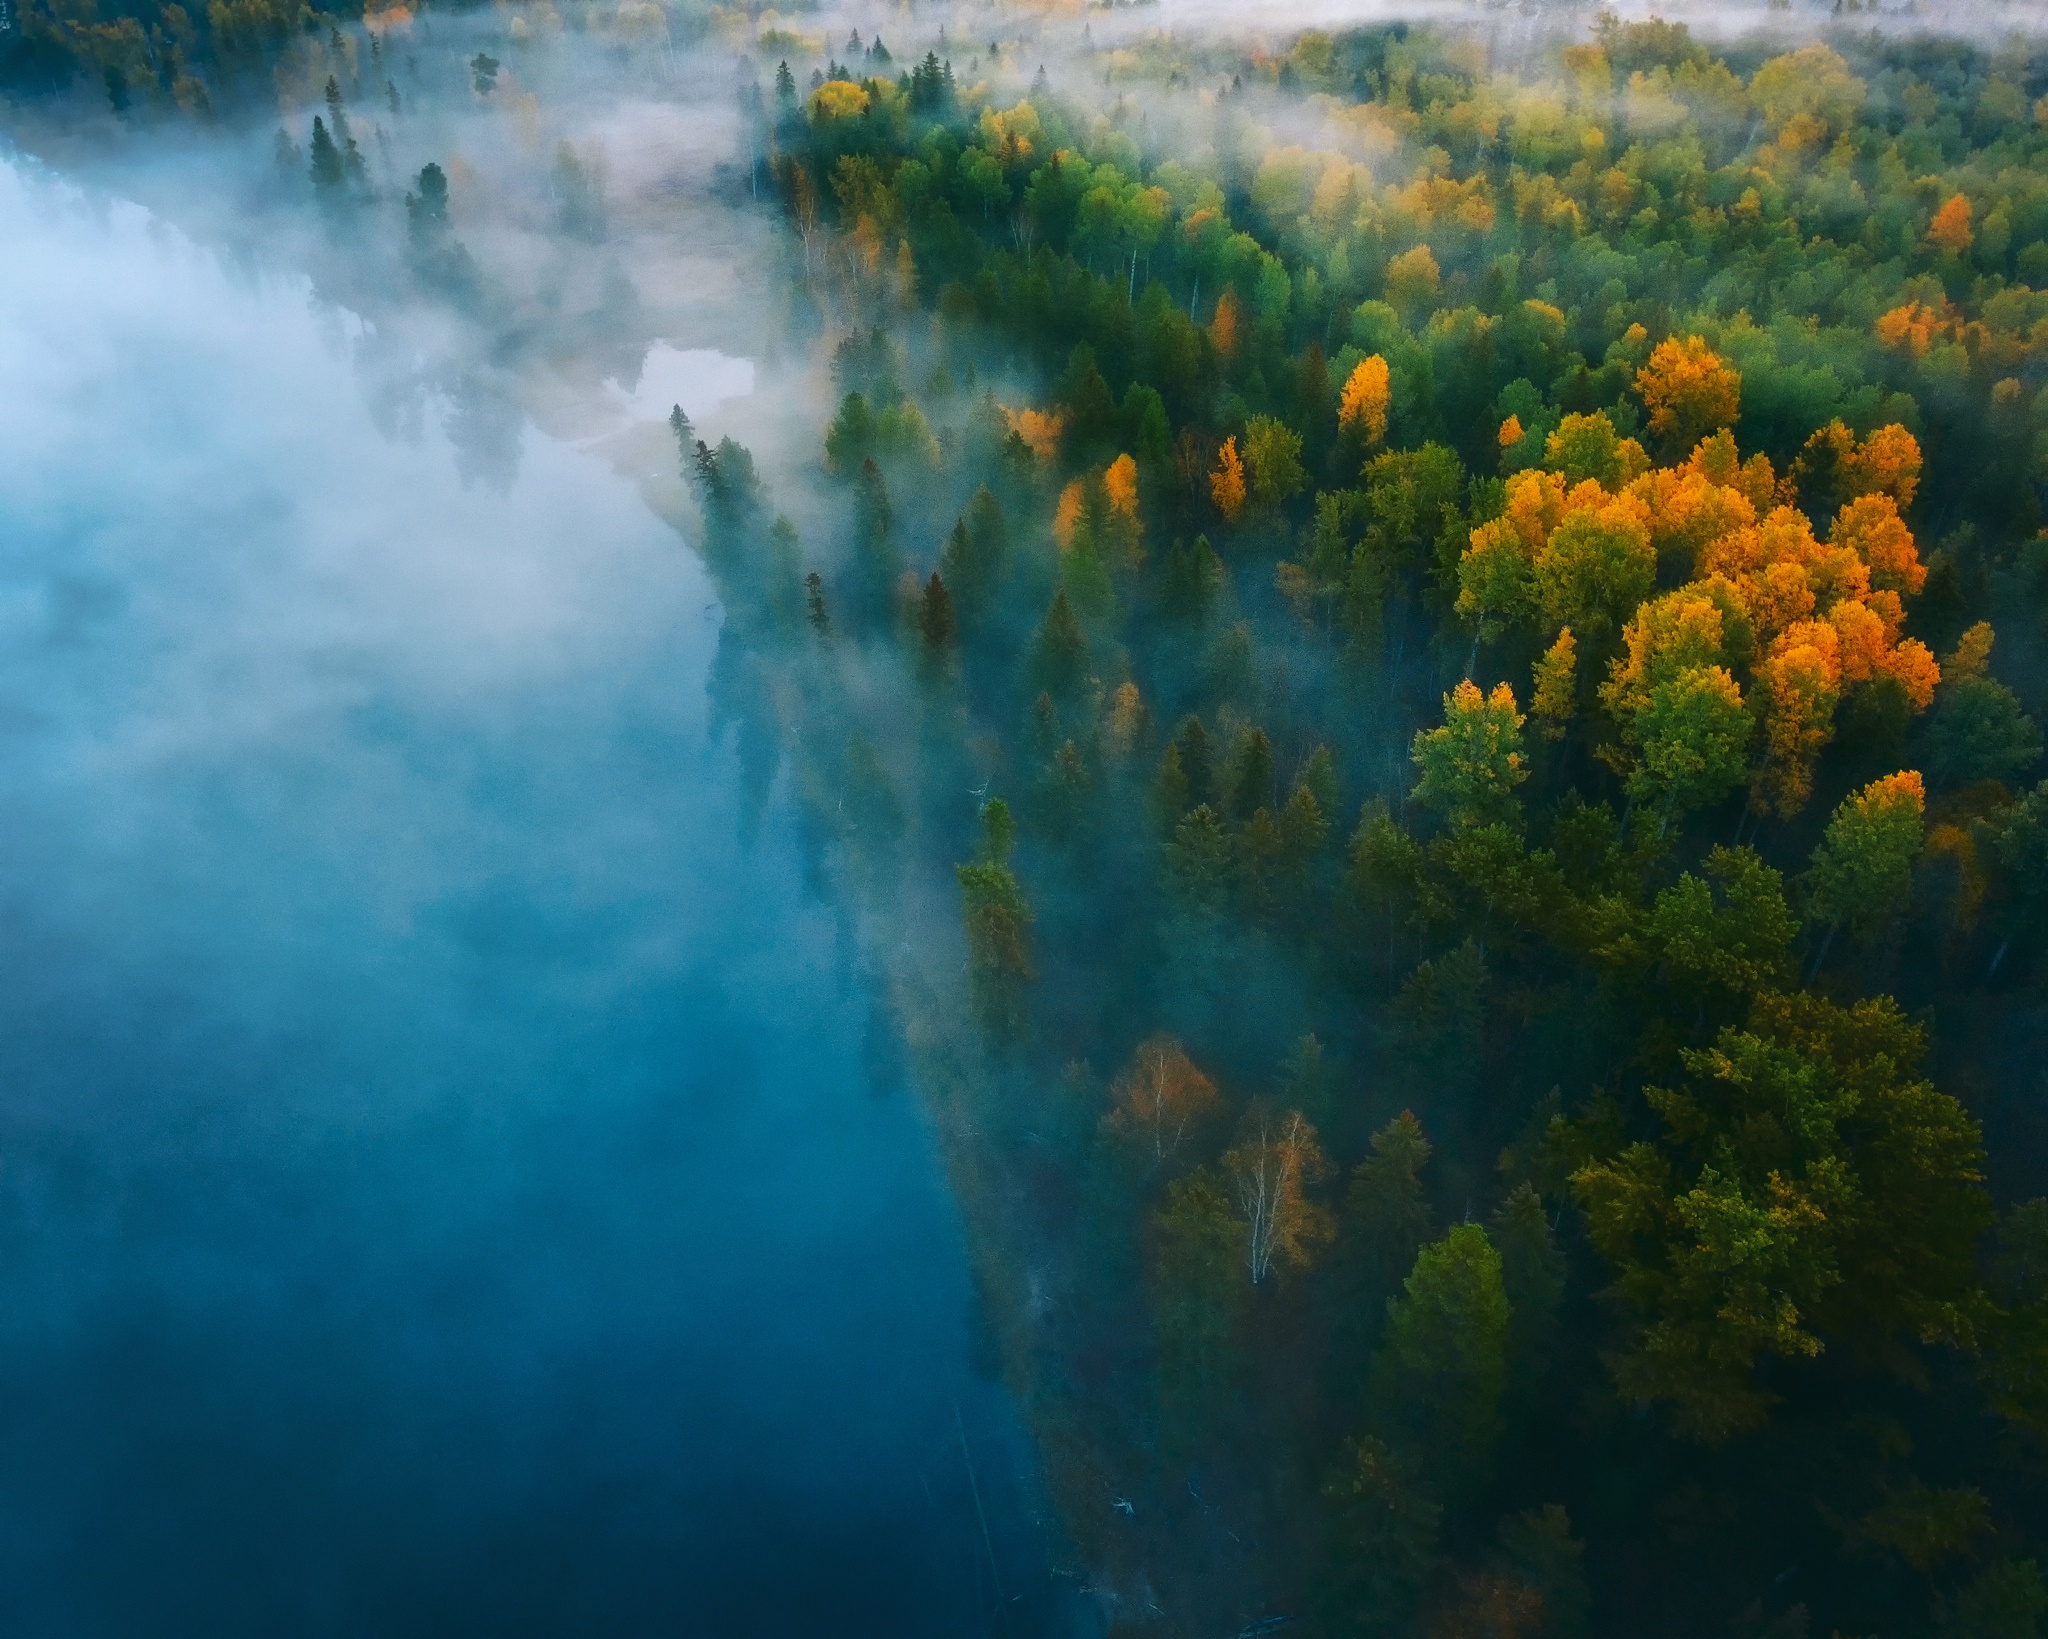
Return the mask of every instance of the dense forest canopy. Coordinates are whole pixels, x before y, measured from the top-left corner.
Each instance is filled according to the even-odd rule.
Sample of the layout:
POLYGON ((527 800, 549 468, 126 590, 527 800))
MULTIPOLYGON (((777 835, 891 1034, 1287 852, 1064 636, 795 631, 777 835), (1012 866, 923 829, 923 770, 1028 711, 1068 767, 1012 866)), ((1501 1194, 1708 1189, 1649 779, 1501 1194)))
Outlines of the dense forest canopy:
MULTIPOLYGON (((2048 794, 2040 730, 2048 588, 2048 47, 1891 17, 1760 12, 1717 29, 1580 11, 1477 11, 1239 40, 1140 11, 674 15, 636 3, 438 15, 441 84, 486 109, 580 30, 625 66, 689 45, 740 64, 726 191, 779 221, 775 343, 831 378, 804 446, 763 456, 673 415, 698 538, 727 604, 716 697, 762 794, 781 768, 866 945, 940 1127, 1005 1369, 1035 1428, 1083 1568, 1120 1632, 1379 1634, 2037 1634, 2047 1614, 2048 1060, 2048 794)), ((0 73, 26 105, 83 98, 139 142, 168 122, 288 117, 269 212, 323 214, 331 289, 503 318, 498 271, 459 242, 442 165, 380 189, 349 125, 403 117, 425 12, 360 17, 264 0, 94 10, 91 0, 31 0, 0 73)), ((563 232, 604 244, 603 172, 566 147, 549 162, 563 232)))

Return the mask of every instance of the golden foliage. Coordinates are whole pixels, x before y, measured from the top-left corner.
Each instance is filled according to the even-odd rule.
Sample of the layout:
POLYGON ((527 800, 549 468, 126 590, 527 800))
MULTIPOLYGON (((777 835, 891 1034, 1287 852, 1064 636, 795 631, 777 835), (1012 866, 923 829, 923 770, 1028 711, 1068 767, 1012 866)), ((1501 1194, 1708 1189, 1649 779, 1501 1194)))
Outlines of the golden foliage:
POLYGON ((1908 594, 1920 592, 1928 572, 1918 558, 1915 540, 1900 516, 1891 495, 1873 492, 1854 499, 1839 511, 1831 532, 1830 541, 1855 551, 1868 570, 1870 583, 1879 588, 1908 594))
POLYGON ((1219 354, 1227 360, 1234 356, 1239 339, 1240 317, 1238 302, 1234 291, 1226 289, 1216 308, 1208 333, 1219 354))
POLYGON ((1002 412, 1010 431, 1020 438, 1038 460, 1050 462, 1056 457, 1067 420, 1065 410, 1042 411, 1028 408, 1017 409, 1001 406, 1002 412))
POLYGON ((1571 628, 1567 625, 1534 667, 1534 689, 1530 714, 1536 720, 1537 732, 1549 740, 1561 739, 1576 709, 1576 642, 1571 628))
POLYGON ((815 121, 828 121, 860 117, 868 111, 870 101, 867 91, 860 86, 849 81, 835 80, 826 82, 809 99, 810 116, 815 121))
POLYGON ((1104 489, 1112 512, 1128 519, 1137 518, 1139 504, 1137 467, 1133 457, 1127 453, 1120 455, 1105 471, 1103 477, 1104 489))
POLYGON ((1511 414, 1500 425, 1497 435, 1498 445, 1504 449, 1518 443, 1524 435, 1524 429, 1517 415, 1511 414))
POLYGON ((1339 426, 1347 431, 1355 427, 1363 431, 1368 446, 1379 443, 1387 432, 1390 397, 1390 373, 1385 358, 1375 353, 1360 362, 1345 383, 1340 396, 1339 426))
POLYGON ((1419 244, 1391 259, 1386 265, 1386 291, 1389 301, 1397 305, 1417 305, 1434 299, 1441 289, 1440 270, 1429 245, 1419 244))
POLYGON ((1959 256, 1968 251, 1974 243, 1975 235, 1972 223, 1972 206, 1966 196, 1958 194, 1951 197, 1936 213, 1930 224, 1927 236, 1929 243, 1959 256))
POLYGON ((1710 349, 1697 334, 1684 339, 1668 338, 1657 346, 1635 380, 1648 411, 1651 430, 1677 440, 1682 447, 1719 428, 1733 427, 1739 416, 1740 376, 1710 349))
POLYGON ((1053 526, 1053 531, 1057 545, 1062 552, 1071 550, 1075 534, 1084 509, 1084 485, 1077 479, 1068 483, 1059 495, 1053 526))
POLYGON ((1995 631, 1990 622, 1978 621, 1963 633, 1954 651, 1941 662, 1942 673, 1953 681, 1985 675, 1995 640, 1995 631))
POLYGON ((1242 510, 1246 499, 1246 483, 1242 463, 1237 450, 1236 440, 1234 436, 1225 439, 1218 452, 1217 464, 1210 476, 1211 495, 1217 507, 1228 521, 1235 521, 1242 510))
POLYGON ((1938 307, 1912 301, 1881 314, 1875 323, 1875 333, 1884 345, 1893 349, 1907 348, 1917 358, 1925 356, 1933 341, 1960 331, 1960 325, 1945 299, 1938 307))

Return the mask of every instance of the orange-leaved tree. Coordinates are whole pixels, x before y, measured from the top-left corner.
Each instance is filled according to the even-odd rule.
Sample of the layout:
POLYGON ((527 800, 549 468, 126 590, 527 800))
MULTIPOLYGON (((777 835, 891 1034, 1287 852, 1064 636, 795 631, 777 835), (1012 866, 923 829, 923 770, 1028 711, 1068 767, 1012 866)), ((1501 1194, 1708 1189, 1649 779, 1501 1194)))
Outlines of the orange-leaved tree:
POLYGON ((1214 1112, 1221 1101, 1214 1082, 1191 1061, 1179 1040, 1162 1032, 1142 1042, 1112 1088, 1113 1107, 1105 1121, 1111 1130, 1132 1140, 1148 1153, 1153 1167, 1163 1166, 1177 1154, 1202 1122, 1214 1112))
POLYGON ((1740 415, 1740 375, 1721 360, 1700 336, 1669 338, 1658 344, 1636 378, 1636 387, 1649 411, 1649 428, 1680 449, 1687 448, 1712 431, 1735 425, 1740 415))
POLYGON ((1359 432, 1368 448, 1377 444, 1386 437, 1390 400, 1390 373, 1385 358, 1375 353, 1362 360, 1347 379, 1340 396, 1339 423, 1342 430, 1359 432))
POLYGON ((1234 521, 1242 511, 1246 498, 1246 482, 1235 436, 1225 438, 1218 452, 1217 463, 1210 475, 1210 491, 1215 504, 1227 521, 1234 521))

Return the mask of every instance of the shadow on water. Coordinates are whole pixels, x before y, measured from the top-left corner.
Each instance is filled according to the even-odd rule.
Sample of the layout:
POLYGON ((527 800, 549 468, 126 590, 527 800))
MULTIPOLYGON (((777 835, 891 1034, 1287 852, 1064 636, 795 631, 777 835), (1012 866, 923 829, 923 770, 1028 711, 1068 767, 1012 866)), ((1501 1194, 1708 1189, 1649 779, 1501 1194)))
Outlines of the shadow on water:
POLYGON ((0 435, 12 476, 0 499, 0 1522, 9 1630, 20 1633, 1044 1633, 1050 1555, 1028 1448, 1002 1390, 974 1366, 961 1236, 915 1099, 871 1084, 902 1073, 862 994, 835 984, 832 915, 804 897, 790 822, 772 803, 756 842, 741 848, 737 759, 705 726, 710 593, 692 558, 599 464, 525 432, 510 488, 464 487, 435 414, 412 442, 379 436, 346 361, 299 286, 240 283, 133 212, 91 213, 0 169, 0 435))

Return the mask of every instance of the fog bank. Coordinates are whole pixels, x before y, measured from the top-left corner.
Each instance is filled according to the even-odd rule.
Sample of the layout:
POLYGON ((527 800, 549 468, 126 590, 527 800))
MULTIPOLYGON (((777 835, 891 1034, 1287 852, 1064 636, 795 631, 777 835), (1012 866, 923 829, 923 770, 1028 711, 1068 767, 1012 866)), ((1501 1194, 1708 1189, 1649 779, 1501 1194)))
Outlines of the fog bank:
POLYGON ((362 326, 313 307, 303 282, 238 277, 134 209, 97 205, 0 166, 0 435, 12 473, 0 508, 0 1554, 17 1633, 983 1632, 999 1599, 1046 1576, 1026 1453, 1000 1389, 976 1374, 960 1234, 916 1102, 875 1075, 866 1004, 828 910, 808 902, 780 812, 742 852, 733 753, 707 731, 703 686, 721 614, 686 546, 596 460, 525 430, 510 487, 462 482, 461 412, 429 398, 380 434, 353 364, 362 326))

